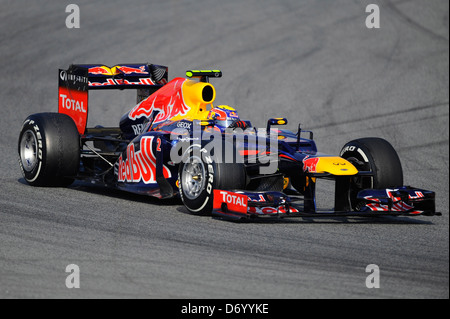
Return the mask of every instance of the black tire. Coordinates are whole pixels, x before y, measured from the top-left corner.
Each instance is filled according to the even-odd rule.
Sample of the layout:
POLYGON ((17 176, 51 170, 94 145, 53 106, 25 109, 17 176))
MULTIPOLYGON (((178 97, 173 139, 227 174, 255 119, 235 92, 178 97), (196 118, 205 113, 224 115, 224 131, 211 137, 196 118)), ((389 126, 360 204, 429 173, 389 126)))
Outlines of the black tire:
POLYGON ((223 189, 227 190, 238 189, 243 189, 246 185, 246 175, 243 163, 226 163, 222 160, 217 160, 214 155, 211 155, 199 145, 193 145, 185 154, 179 168, 179 177, 178 175, 180 196, 184 205, 191 213, 199 215, 208 215, 212 212, 214 196, 214 189, 223 189), (196 180, 192 177, 195 173, 196 180))
POLYGON ((79 166, 80 152, 80 137, 76 126, 74 122, 68 115, 57 113, 37 113, 29 116, 24 122, 20 134, 18 143, 19 163, 23 175, 28 184, 35 186, 68 186, 74 181, 73 177, 77 175, 79 166))
POLYGON ((403 172, 401 163, 398 154, 389 142, 383 139, 371 137, 358 139, 348 142, 341 150, 340 156, 350 162, 360 171, 369 171, 373 172, 373 177, 356 177, 352 179, 350 186, 350 198, 353 209, 358 204, 355 199, 358 192, 363 189, 378 189, 393 188, 403 186, 403 172))

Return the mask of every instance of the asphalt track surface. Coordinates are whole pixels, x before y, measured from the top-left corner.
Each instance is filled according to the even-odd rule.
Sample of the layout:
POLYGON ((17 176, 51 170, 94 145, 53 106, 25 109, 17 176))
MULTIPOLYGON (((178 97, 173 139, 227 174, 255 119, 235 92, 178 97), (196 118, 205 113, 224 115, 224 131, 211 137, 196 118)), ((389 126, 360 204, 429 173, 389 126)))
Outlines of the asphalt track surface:
MULTIPOLYGON (((449 298, 449 6, 448 1, 376 1, 380 8, 381 29, 368 29, 365 25, 367 1, 306 1, 290 0, 214 1, 73 1, 80 6, 80 29, 69 29, 65 27, 67 1, 18 1, 1 1, 0 20, 0 148, 0 298, 415 298, 449 298), (337 154, 346 142, 357 137, 378 136, 389 140, 397 150, 402 161, 406 184, 437 191, 437 209, 444 214, 440 217, 353 219, 295 219, 270 222, 236 223, 189 214, 177 200, 161 201, 77 183, 68 188, 37 188, 26 185, 19 171, 16 145, 22 121, 30 114, 57 110, 57 70, 73 63, 101 63, 112 65, 126 62, 149 62, 169 66, 169 77, 182 76, 187 69, 220 68, 225 76, 213 82, 217 91, 216 104, 227 104, 239 108, 241 117, 251 119, 255 126, 264 127, 267 117, 289 117, 289 128, 295 130, 298 122, 314 132, 320 152, 337 154), (76 263, 80 269, 80 289, 66 289, 66 267, 76 263), (380 270, 380 288, 368 289, 365 284, 368 264, 377 264, 380 270)), ((117 125, 120 117, 135 101, 134 93, 95 92, 90 101, 89 125, 117 125)), ((330 185, 318 184, 319 202, 326 206, 331 202, 330 185)))

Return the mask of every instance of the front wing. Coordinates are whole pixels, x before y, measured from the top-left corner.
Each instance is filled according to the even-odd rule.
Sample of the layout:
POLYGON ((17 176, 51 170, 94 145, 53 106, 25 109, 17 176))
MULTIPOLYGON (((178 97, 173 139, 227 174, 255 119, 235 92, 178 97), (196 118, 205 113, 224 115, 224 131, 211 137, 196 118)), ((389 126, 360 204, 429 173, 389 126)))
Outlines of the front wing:
POLYGON ((368 189, 360 191, 357 196, 357 204, 354 210, 350 211, 318 210, 313 211, 309 210, 305 210, 305 206, 302 204, 303 198, 296 196, 289 196, 280 192, 261 192, 239 191, 214 190, 214 199, 212 215, 216 217, 233 220, 238 220, 262 217, 273 217, 277 218, 290 217, 341 217, 348 216, 363 217, 386 216, 417 216, 421 215, 432 216, 441 214, 435 210, 435 192, 406 186, 393 189, 368 189))

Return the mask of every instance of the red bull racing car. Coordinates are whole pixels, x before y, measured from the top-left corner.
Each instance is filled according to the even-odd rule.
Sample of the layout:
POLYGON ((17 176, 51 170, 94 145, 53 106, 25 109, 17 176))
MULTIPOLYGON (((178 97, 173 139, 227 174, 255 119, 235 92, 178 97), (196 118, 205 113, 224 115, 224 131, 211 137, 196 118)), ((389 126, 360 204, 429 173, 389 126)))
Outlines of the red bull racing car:
POLYGON ((32 114, 24 121, 18 141, 19 163, 24 179, 32 186, 68 186, 75 180, 82 180, 134 193, 163 198, 179 196, 189 212, 196 214, 206 214, 236 220, 258 217, 307 217, 408 215, 439 215, 435 208, 435 192, 403 185, 403 174, 400 159, 390 143, 383 139, 371 137, 353 140, 344 145, 339 156, 318 153, 312 132, 303 130, 299 125, 296 132, 281 128, 288 123, 287 118, 270 118, 265 128, 256 128, 248 121, 240 119, 237 110, 227 105, 213 105, 217 93, 209 80, 223 76, 220 70, 191 70, 186 72, 186 78, 177 77, 168 82, 168 68, 163 65, 143 64, 122 64, 111 67, 94 64, 71 65, 67 70, 59 69, 58 112, 32 114), (89 107, 88 96, 92 90, 109 90, 135 89, 137 93, 137 104, 121 117, 117 127, 87 127, 89 107), (335 181, 334 208, 324 210, 316 206, 316 184, 321 178, 335 181))

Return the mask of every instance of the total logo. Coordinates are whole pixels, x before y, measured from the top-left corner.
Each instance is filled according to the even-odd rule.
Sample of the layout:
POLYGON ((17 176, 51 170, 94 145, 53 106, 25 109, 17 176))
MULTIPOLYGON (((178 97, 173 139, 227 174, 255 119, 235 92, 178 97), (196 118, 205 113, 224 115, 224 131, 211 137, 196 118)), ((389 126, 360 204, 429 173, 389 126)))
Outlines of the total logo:
POLYGON ((247 208, 247 199, 248 197, 244 195, 234 194, 231 193, 226 191, 220 191, 220 195, 222 195, 222 202, 225 203, 239 206, 247 208))
POLYGON ((59 94, 61 101, 60 105, 64 108, 68 110, 72 110, 77 112, 86 113, 86 108, 85 110, 83 101, 76 101, 78 100, 68 98, 67 95, 63 94, 59 94))
POLYGON ((246 195, 234 193, 232 192, 220 190, 214 190, 214 201, 213 205, 214 209, 222 209, 222 204, 226 204, 228 210, 244 214, 248 213, 247 212, 248 197, 246 195))
MULTIPOLYGON (((156 174, 156 158, 151 147, 155 136, 145 136, 140 141, 140 149, 136 152, 134 142, 128 145, 126 153, 126 157, 125 161, 121 155, 118 162, 118 182, 126 182, 137 183, 142 181, 146 184, 152 183, 156 183, 155 172, 156 174)), ((170 178, 171 176, 170 170, 165 166, 163 166, 163 174, 165 178, 170 178)))

